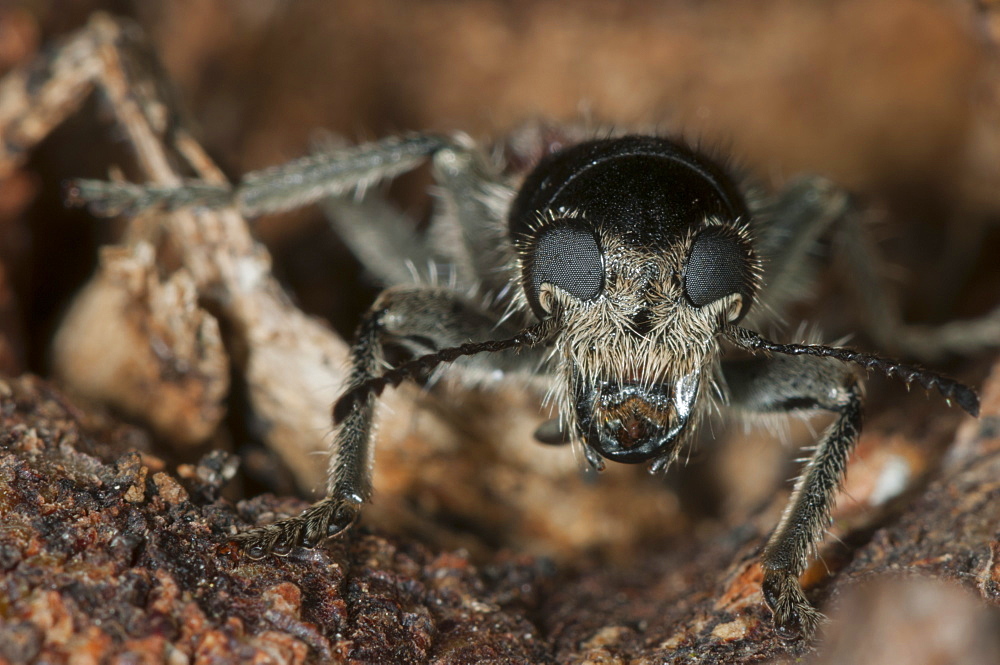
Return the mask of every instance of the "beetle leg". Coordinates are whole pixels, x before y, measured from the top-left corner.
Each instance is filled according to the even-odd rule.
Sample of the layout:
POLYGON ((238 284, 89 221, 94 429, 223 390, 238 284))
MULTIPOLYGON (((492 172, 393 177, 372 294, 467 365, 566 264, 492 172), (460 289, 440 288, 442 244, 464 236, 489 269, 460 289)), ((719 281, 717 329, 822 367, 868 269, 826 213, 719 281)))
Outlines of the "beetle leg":
POLYGON ((246 217, 299 208, 329 196, 344 194, 356 188, 362 188, 411 170, 435 152, 450 144, 448 138, 427 134, 414 134, 401 137, 391 137, 372 143, 320 152, 287 163, 246 174, 235 187, 196 182, 177 187, 150 186, 93 180, 76 180, 69 184, 69 200, 74 203, 87 205, 94 214, 105 216, 136 213, 151 208, 173 209, 198 206, 216 208, 233 205, 246 217))
POLYGON ((412 224, 407 225, 390 205, 375 198, 358 201, 340 197, 326 198, 323 208, 340 235, 364 264, 387 285, 410 283, 412 277, 406 265, 407 260, 419 271, 429 264, 447 265, 459 285, 483 285, 488 292, 497 293, 507 285, 505 268, 514 254, 507 236, 505 220, 509 203, 515 193, 503 181, 496 167, 467 139, 457 136, 434 152, 432 159, 435 187, 435 213, 427 233, 416 233, 412 224))
MULTIPOLYGON (((416 287, 395 287, 382 293, 360 323, 351 352, 352 369, 345 392, 381 374, 385 367, 385 348, 389 344, 415 356, 474 341, 481 341, 506 336, 509 331, 498 326, 494 317, 469 302, 461 295, 448 290, 416 287)), ((327 496, 299 515, 240 534, 235 540, 250 557, 258 558, 270 553, 284 555, 294 546, 314 547, 324 539, 341 533, 356 520, 362 507, 370 498, 372 490, 371 472, 374 413, 377 399, 373 393, 367 393, 353 402, 336 432, 328 477, 327 496)), ((538 355, 523 349, 459 359, 455 362, 464 365, 463 376, 485 378, 495 369, 514 371, 526 369, 537 361, 538 355)))
MULTIPOLYGON (((900 306, 881 269, 883 261, 865 219, 847 192, 823 177, 808 176, 793 180, 775 199, 756 211, 759 218, 757 249, 763 259, 766 289, 760 300, 772 310, 780 313, 791 302, 809 295, 808 290, 814 281, 815 261, 812 254, 820 237, 829 229, 835 229, 832 237, 847 265, 844 277, 862 308, 869 332, 879 348, 929 361, 949 353, 966 354, 1000 347, 1000 306, 979 318, 938 325, 912 325, 904 322, 900 306)), ((748 322, 752 328, 766 310, 762 308, 748 322)))
MULTIPOLYGON (((794 180, 762 210, 757 211, 759 228, 755 248, 761 257, 765 271, 764 280, 765 290, 761 295, 761 301, 772 310, 780 313, 790 303, 807 296, 815 278, 816 267, 812 255, 821 236, 842 218, 848 209, 849 198, 846 192, 822 177, 809 176, 794 180)), ((766 311, 758 308, 758 313, 766 311)))
POLYGON ((435 217, 429 230, 432 246, 458 270, 460 282, 482 284, 488 292, 498 292, 508 286, 507 275, 503 268, 513 259, 513 248, 509 239, 506 221, 509 207, 516 193, 502 179, 496 166, 468 141, 457 140, 435 154, 432 161, 434 179, 438 186, 435 217))
POLYGON ((733 406, 755 413, 784 413, 819 410, 837 413, 836 419, 823 435, 795 484, 791 498, 778 525, 769 539, 760 558, 764 572, 763 595, 774 616, 775 626, 783 638, 808 637, 818 626, 823 617, 806 599, 798 580, 829 522, 836 492, 844 477, 849 455, 860 434, 862 415, 861 389, 854 372, 840 363, 827 359, 802 356, 774 357, 731 361, 723 364, 723 371, 733 406))
POLYGON ((1000 305, 979 318, 954 321, 939 325, 908 324, 904 322, 899 302, 893 295, 880 271, 882 261, 876 244, 863 219, 857 214, 847 214, 842 223, 842 231, 835 236, 848 263, 850 279, 855 295, 863 307, 870 333, 880 348, 930 361, 937 360, 949 354, 969 354, 1000 347, 1000 305))

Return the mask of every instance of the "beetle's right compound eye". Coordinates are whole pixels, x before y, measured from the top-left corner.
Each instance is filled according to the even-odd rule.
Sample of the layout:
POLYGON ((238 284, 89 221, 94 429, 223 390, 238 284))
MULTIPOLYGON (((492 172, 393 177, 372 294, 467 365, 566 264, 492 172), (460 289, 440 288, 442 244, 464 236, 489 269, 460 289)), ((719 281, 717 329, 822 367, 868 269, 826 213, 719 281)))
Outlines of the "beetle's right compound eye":
POLYGON ((531 245, 526 263, 525 286, 532 306, 538 314, 548 311, 539 300, 543 284, 554 285, 580 301, 593 300, 601 293, 604 281, 604 262, 596 237, 590 228, 582 223, 557 224, 541 229, 531 245))
POLYGON ((738 293, 744 298, 739 317, 745 313, 753 297, 754 271, 753 251, 733 226, 717 225, 702 230, 694 240, 685 270, 684 287, 689 300, 695 307, 702 307, 721 298, 738 293))

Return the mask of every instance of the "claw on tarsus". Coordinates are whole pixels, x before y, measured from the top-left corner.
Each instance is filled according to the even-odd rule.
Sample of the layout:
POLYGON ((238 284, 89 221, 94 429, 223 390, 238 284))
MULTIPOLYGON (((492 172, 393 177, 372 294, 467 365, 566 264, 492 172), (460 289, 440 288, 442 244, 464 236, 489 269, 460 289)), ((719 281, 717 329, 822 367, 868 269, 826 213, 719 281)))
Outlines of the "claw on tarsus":
POLYGON ((280 557, 288 556, 295 547, 314 548, 324 540, 338 536, 347 531, 357 520, 360 514, 361 503, 354 500, 332 499, 328 498, 317 503, 300 515, 283 520, 239 534, 232 539, 233 544, 250 559, 259 560, 269 555, 280 557))

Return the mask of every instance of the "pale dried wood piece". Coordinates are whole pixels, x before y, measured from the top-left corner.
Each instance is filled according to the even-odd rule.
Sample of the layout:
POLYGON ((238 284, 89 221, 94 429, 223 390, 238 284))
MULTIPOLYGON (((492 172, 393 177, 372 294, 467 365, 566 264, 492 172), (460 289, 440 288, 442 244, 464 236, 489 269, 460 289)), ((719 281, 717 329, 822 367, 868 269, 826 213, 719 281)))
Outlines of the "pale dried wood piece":
POLYGON ((163 279, 159 278, 154 247, 141 241, 129 247, 105 247, 97 274, 76 298, 53 343, 53 362, 64 381, 89 397, 114 405, 130 416, 141 418, 178 445, 195 445, 211 437, 225 413, 224 400, 229 390, 229 360, 223 345, 217 320, 198 305, 198 288, 187 271, 179 270, 163 279))
POLYGON ((47 58, 37 60, 28 65, 14 70, 0 80, 0 179, 6 178, 23 162, 32 148, 75 111, 92 90, 103 66, 97 54, 100 43, 109 37, 107 28, 93 22, 89 29, 76 33, 47 58))
MULTIPOLYGON (((221 422, 229 378, 228 355, 232 354, 247 379, 252 406, 266 440, 306 487, 320 485, 326 476, 314 453, 325 448, 324 433, 330 429, 328 410, 340 386, 346 361, 346 345, 331 331, 296 308, 272 276, 269 253, 252 238, 244 220, 233 211, 186 211, 140 217, 130 221, 121 246, 104 251, 99 270, 74 304, 55 339, 55 372, 79 393, 103 400, 149 423, 159 435, 176 444, 204 442, 221 422), (215 316, 224 319, 233 335, 223 343, 215 316)), ((143 42, 134 27, 97 13, 87 27, 50 52, 47 57, 11 74, 0 85, 0 174, 16 168, 25 153, 75 110, 95 87, 103 95, 135 152, 142 179, 161 185, 179 184, 184 160, 205 182, 225 182, 220 172, 177 124, 177 114, 162 100, 162 86, 147 69, 143 42)))

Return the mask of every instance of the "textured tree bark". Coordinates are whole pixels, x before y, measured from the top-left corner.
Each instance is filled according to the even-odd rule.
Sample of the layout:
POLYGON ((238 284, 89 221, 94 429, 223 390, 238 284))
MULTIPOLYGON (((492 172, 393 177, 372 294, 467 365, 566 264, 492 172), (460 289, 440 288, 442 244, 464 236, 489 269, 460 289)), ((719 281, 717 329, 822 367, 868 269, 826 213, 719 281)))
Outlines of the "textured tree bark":
MULTIPOLYGON (((797 661, 815 648, 804 642, 785 643, 775 637, 759 592, 760 572, 754 558, 768 529, 764 519, 691 539, 670 550, 645 554, 630 565, 601 564, 558 570, 544 559, 501 552, 475 564, 465 552, 434 551, 408 538, 359 529, 323 548, 261 563, 241 558, 226 543, 236 528, 305 507, 302 501, 262 497, 234 504, 221 496, 238 463, 231 455, 217 451, 171 472, 151 453, 146 436, 107 417, 75 407, 48 384, 28 376, 0 383, 0 512, 0 582, 4 591, 4 621, 0 623, 0 656, 11 662, 101 662, 115 657, 147 662, 175 659, 212 661, 473 663, 488 662, 679 662, 736 663, 797 661)), ((869 504, 867 519, 848 528, 842 515, 834 530, 841 540, 807 575, 807 592, 832 616, 814 662, 880 663, 890 656, 912 662, 994 662, 1000 652, 999 567, 1000 365, 987 386, 983 421, 965 426, 938 478, 887 512, 869 504)))

